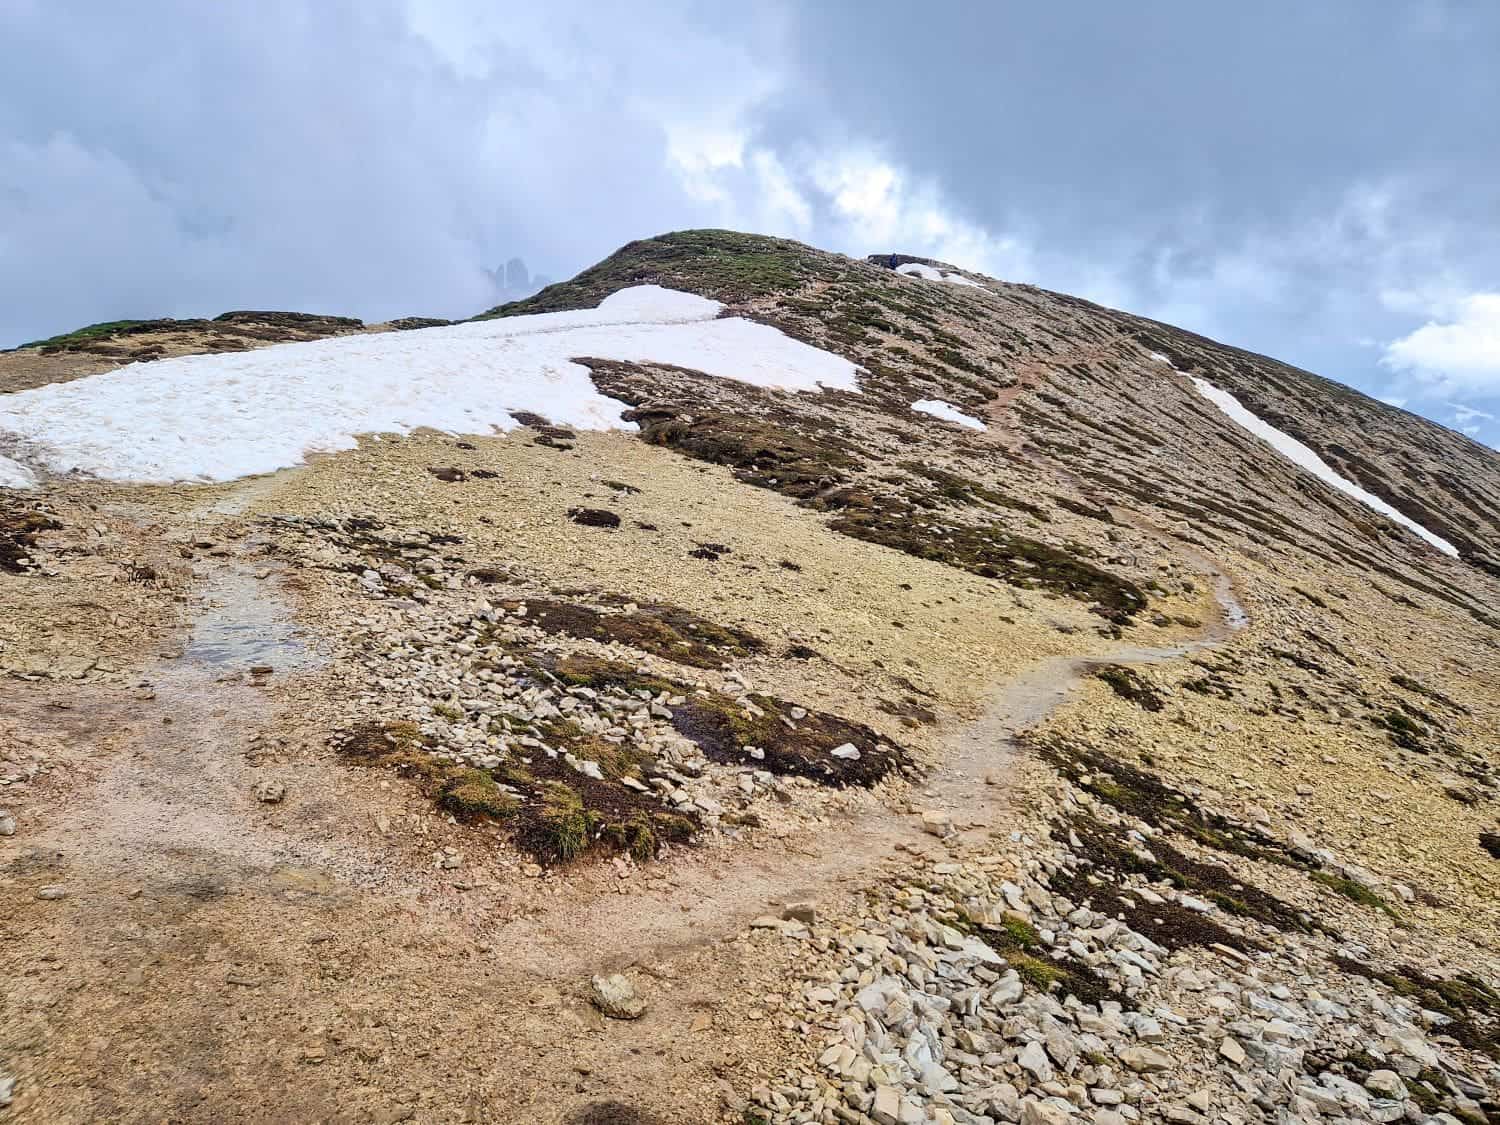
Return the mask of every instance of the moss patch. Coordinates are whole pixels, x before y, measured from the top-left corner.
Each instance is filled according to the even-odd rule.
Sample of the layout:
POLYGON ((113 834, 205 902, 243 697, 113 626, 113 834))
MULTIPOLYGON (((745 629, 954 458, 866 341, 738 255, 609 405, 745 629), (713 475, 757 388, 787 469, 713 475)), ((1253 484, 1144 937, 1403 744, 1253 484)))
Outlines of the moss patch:
POLYGON ((1394 709, 1371 716, 1376 726, 1383 728, 1392 742, 1405 749, 1424 754, 1429 752, 1428 738, 1430 733, 1427 727, 1416 721, 1402 710, 1394 709))
POLYGON ((1072 995, 1081 1003, 1096 1005, 1105 1000, 1123 1001, 1123 997, 1106 981, 1080 960, 1048 953, 1036 929, 1022 919, 1008 917, 997 926, 975 924, 966 914, 960 914, 953 924, 962 931, 976 937, 1001 955, 1026 983, 1041 992, 1057 991, 1061 996, 1072 995))
POLYGON ((1342 955, 1335 955, 1331 960, 1343 971, 1385 984, 1399 995, 1415 1000, 1424 1008, 1442 1013, 1455 1022, 1444 1026, 1443 1031, 1464 1046, 1500 1061, 1500 996, 1491 985, 1470 974, 1461 973, 1451 978, 1434 977, 1410 965, 1385 969, 1342 955))
POLYGON ((603 642, 617 642, 692 667, 714 669, 725 667, 732 659, 760 650, 764 643, 747 631, 714 623, 685 609, 663 604, 644 605, 633 611, 610 611, 551 599, 529 599, 527 621, 550 633, 603 642))
POLYGON ((1357 881, 1325 871, 1314 871, 1309 874, 1313 880, 1322 884, 1348 900, 1364 906, 1383 910, 1393 915, 1395 911, 1379 894, 1357 881))
POLYGON ((1203 810, 1194 800, 1150 773, 1103 752, 1056 737, 1033 736, 1026 739, 1039 755, 1069 780, 1131 817, 1143 820, 1155 828, 1175 831, 1203 846, 1247 858, 1289 866, 1307 867, 1285 844, 1253 828, 1203 810))
POLYGON ((1091 604, 1100 615, 1119 625, 1131 624, 1134 614, 1147 607, 1147 596, 1130 581, 1082 560, 1070 551, 1011 533, 1000 525, 951 526, 915 512, 887 509, 876 511, 849 511, 829 523, 833 530, 925 559, 942 562, 980 576, 1001 580, 1018 587, 1048 589, 1091 604))
POLYGON ((621 518, 617 513, 604 509, 597 509, 581 507, 568 508, 567 515, 573 522, 583 526, 595 527, 609 529, 617 529, 621 523, 621 518))
POLYGON ((770 488, 800 500, 808 500, 846 481, 858 461, 850 445, 826 429, 811 425, 784 425, 772 419, 718 411, 683 416, 677 409, 645 406, 626 413, 625 418, 638 422, 641 438, 650 444, 663 446, 708 463, 730 466, 739 480, 755 486, 770 488))
MULTIPOLYGON (((626 851, 642 862, 655 856, 664 843, 689 840, 700 827, 696 815, 668 811, 652 796, 621 784, 619 777, 647 772, 653 764, 645 755, 580 734, 567 749, 578 757, 600 762, 603 781, 574 771, 563 760, 539 751, 530 759, 509 760, 492 771, 451 763, 432 755, 433 746, 414 723, 404 721, 363 722, 334 735, 333 746, 345 759, 363 766, 392 769, 415 782, 438 805, 461 819, 499 822, 508 826, 515 844, 543 863, 568 862, 591 850, 626 851)), ((567 732, 560 728, 545 733, 562 743, 567 732)))
POLYGON ((1082 814, 1054 830, 1055 837, 1065 842, 1070 832, 1077 836, 1083 847, 1074 849, 1096 868, 1121 875, 1139 874, 1154 882, 1164 882, 1214 904, 1228 913, 1257 920, 1276 929, 1308 931, 1313 927, 1301 913, 1278 898, 1245 881, 1223 867, 1190 858, 1158 836, 1149 842, 1149 851, 1128 846, 1117 828, 1082 814))
POLYGON ((543 863, 569 862, 590 850, 625 851, 642 862, 655 856, 664 843, 686 841, 699 830, 696 814, 668 811, 654 798, 624 786, 611 778, 600 780, 575 772, 559 760, 539 753, 528 762, 514 762, 500 768, 501 777, 522 799, 512 819, 515 843, 543 863))
POLYGON ((913 768, 909 755, 868 727, 834 715, 813 711, 756 693, 737 700, 727 696, 699 694, 673 709, 673 727, 696 744, 713 761, 762 768, 776 774, 802 776, 829 786, 871 785, 893 771, 908 772, 913 768), (849 743, 858 750, 858 758, 835 757, 831 751, 849 743), (756 758, 748 748, 757 748, 763 756, 756 758))
POLYGON ((488 771, 470 768, 460 768, 452 771, 444 778, 438 791, 438 802, 440 806, 456 814, 466 816, 483 816, 498 820, 508 819, 517 809, 517 800, 502 790, 488 771))
POLYGON ((21 565, 21 560, 30 556, 37 544, 37 536, 43 532, 60 529, 62 525, 45 512, 31 505, 0 496, 0 570, 21 574, 26 568, 21 565))
POLYGON ((724 230, 687 230, 631 242, 569 281, 553 284, 533 296, 491 309, 474 320, 535 313, 594 308, 607 296, 625 287, 657 283, 733 304, 758 296, 788 293, 817 278, 834 276, 831 268, 808 247, 790 241, 724 230))
POLYGON ((1110 686, 1114 693, 1150 712, 1160 712, 1164 706, 1164 699, 1150 683, 1135 670, 1123 665, 1107 664, 1094 667, 1093 675, 1110 686))
POLYGON ((1122 891, 1106 879, 1094 884, 1085 875, 1085 868, 1075 872, 1062 872, 1052 875, 1050 882, 1052 890, 1080 903, 1087 901, 1093 910, 1121 919, 1132 929, 1167 949, 1174 950, 1186 947, 1207 947, 1217 944, 1247 952, 1268 948, 1257 940, 1231 930, 1199 912, 1190 910, 1176 902, 1147 903, 1134 893, 1122 891))
POLYGON ((661 1119, 632 1106, 616 1101, 595 1102, 576 1110, 565 1119, 564 1125, 664 1125, 661 1119))
POLYGON ((583 686, 598 690, 616 689, 632 695, 645 691, 653 696, 665 693, 673 694, 689 690, 673 681, 641 672, 626 663, 580 654, 560 658, 550 669, 557 678, 570 686, 583 686))

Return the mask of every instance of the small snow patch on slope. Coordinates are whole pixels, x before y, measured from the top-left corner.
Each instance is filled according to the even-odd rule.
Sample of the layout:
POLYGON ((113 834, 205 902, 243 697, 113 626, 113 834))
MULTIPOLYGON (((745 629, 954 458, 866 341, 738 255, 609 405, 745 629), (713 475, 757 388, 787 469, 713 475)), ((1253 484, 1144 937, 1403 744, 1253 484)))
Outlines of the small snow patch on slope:
POLYGON ((1191 377, 1195 388, 1241 427, 1270 445, 1285 457, 1326 483, 1412 531, 1444 553, 1456 557, 1460 553, 1452 544, 1404 515, 1383 500, 1340 475, 1313 450, 1293 437, 1268 424, 1246 408, 1232 395, 1197 377, 1191 377))
POLYGON ((919 400, 911 404, 911 409, 922 412, 947 421, 978 430, 983 430, 987 428, 981 421, 960 411, 952 405, 941 400, 919 400))
POLYGON ((638 286, 610 295, 595 309, 524 316, 398 333, 359 334, 226 354, 187 356, 140 365, 0 397, 0 433, 21 437, 37 450, 35 461, 55 472, 80 472, 118 481, 154 482, 233 479, 299 464, 308 452, 353 448, 356 434, 405 433, 419 427, 470 434, 515 428, 514 411, 532 411, 557 424, 581 429, 636 428, 620 417, 626 405, 599 393, 576 357, 670 364, 770 388, 793 391, 858 390, 855 364, 790 338, 773 328, 738 318, 718 318, 720 303, 656 286, 638 286))
POLYGON ((919 277, 927 280, 938 281, 984 289, 987 288, 980 283, 954 272, 946 272, 937 268, 918 263, 907 263, 899 267, 898 272, 911 276, 919 277))
POLYGON ((36 483, 35 479, 31 472, 24 466, 0 454, 0 488, 22 489, 34 487, 36 483))

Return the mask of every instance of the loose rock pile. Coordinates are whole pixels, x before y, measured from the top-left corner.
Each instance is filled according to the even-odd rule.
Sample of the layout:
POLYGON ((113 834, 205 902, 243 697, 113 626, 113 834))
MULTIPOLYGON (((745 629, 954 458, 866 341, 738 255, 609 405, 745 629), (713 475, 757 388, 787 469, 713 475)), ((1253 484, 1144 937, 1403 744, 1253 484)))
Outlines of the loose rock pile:
POLYGON ((770 1121, 1059 1125, 1064 1122, 1301 1122, 1486 1121, 1500 1087, 1500 1067, 1443 1034, 1447 1019, 1363 978, 1346 976, 1328 964, 1329 955, 1354 952, 1327 935, 1288 935, 1233 918, 1166 885, 1127 879, 1116 890, 1162 909, 1207 910, 1251 952, 1222 943, 1167 949, 1102 911, 1054 892, 1049 885, 1084 863, 1070 848, 1020 835, 1009 853, 925 864, 919 876, 894 880, 858 927, 812 929, 817 972, 804 979, 789 1013, 817 1046, 816 1064, 788 1071, 783 1083, 755 1090, 753 1104, 770 1121))
MULTIPOLYGON (((515 796, 502 777, 506 764, 560 763, 577 779, 620 786, 718 833, 776 821, 781 828, 817 815, 832 795, 811 779, 774 772, 765 752, 752 745, 741 746, 743 765, 710 762, 700 745, 673 727, 674 709, 703 698, 730 704, 749 718, 764 719, 748 678, 736 668, 710 672, 657 659, 621 643, 578 639, 541 626, 527 601, 525 581, 508 570, 475 568, 453 555, 448 536, 406 531, 376 531, 357 521, 282 521, 308 538, 305 554, 313 564, 350 573, 349 584, 361 594, 361 609, 350 620, 334 664, 350 682, 351 717, 415 721, 423 738, 423 749, 441 763, 499 774, 501 792, 515 796), (569 674, 569 658, 589 660, 590 676, 569 674)), ((827 751, 830 775, 867 763, 875 744, 840 743, 827 751)), ((784 721, 791 725, 818 720, 803 708, 788 707, 784 721)), ((623 602, 614 612, 633 614, 637 607, 623 602)), ((551 591, 532 600, 553 605, 551 591)))

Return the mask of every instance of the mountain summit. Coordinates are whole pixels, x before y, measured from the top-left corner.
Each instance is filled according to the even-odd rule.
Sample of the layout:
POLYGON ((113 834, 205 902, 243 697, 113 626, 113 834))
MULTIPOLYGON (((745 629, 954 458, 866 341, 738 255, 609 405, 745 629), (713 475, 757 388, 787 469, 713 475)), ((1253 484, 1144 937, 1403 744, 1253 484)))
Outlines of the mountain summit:
POLYGON ((19 1121, 176 1120, 1053 1123, 1497 1120, 1500 1092, 1500 453, 1315 374, 1131 314, 896 251, 854 259, 755 234, 689 230, 631 243, 576 277, 456 324, 236 311, 211 320, 104 323, 0 355, 0 766, 1 1101, 19 1121))

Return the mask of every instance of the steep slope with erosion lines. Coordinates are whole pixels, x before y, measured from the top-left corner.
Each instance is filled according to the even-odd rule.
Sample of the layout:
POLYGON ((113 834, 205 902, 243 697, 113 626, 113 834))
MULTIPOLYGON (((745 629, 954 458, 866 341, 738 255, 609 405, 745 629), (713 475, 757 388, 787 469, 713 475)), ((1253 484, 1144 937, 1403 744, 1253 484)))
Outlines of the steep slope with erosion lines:
MULTIPOLYGON (((1460 437, 1303 372, 1110 309, 900 254, 859 261, 760 236, 693 230, 632 243, 585 273, 486 317, 591 308, 621 289, 648 283, 694 293, 859 366, 858 388, 795 392, 664 364, 578 356, 599 392, 628 406, 636 431, 583 432, 520 410, 508 434, 411 432, 248 481, 145 487, 70 476, 0 495, 0 668, 6 678, 0 753, 0 1098, 15 1120, 914 1121, 985 1125, 1003 1121, 1486 1120, 1500 1106, 1500 810, 1496 457, 1460 437), (1462 552, 1451 559, 1238 428, 1189 379, 1209 380, 1462 552), (623 972, 641 1006, 589 977, 623 972)), ((167 356, 400 328, 259 313, 250 321, 109 325, 0 356, 0 390, 86 377, 156 341, 167 356)))

